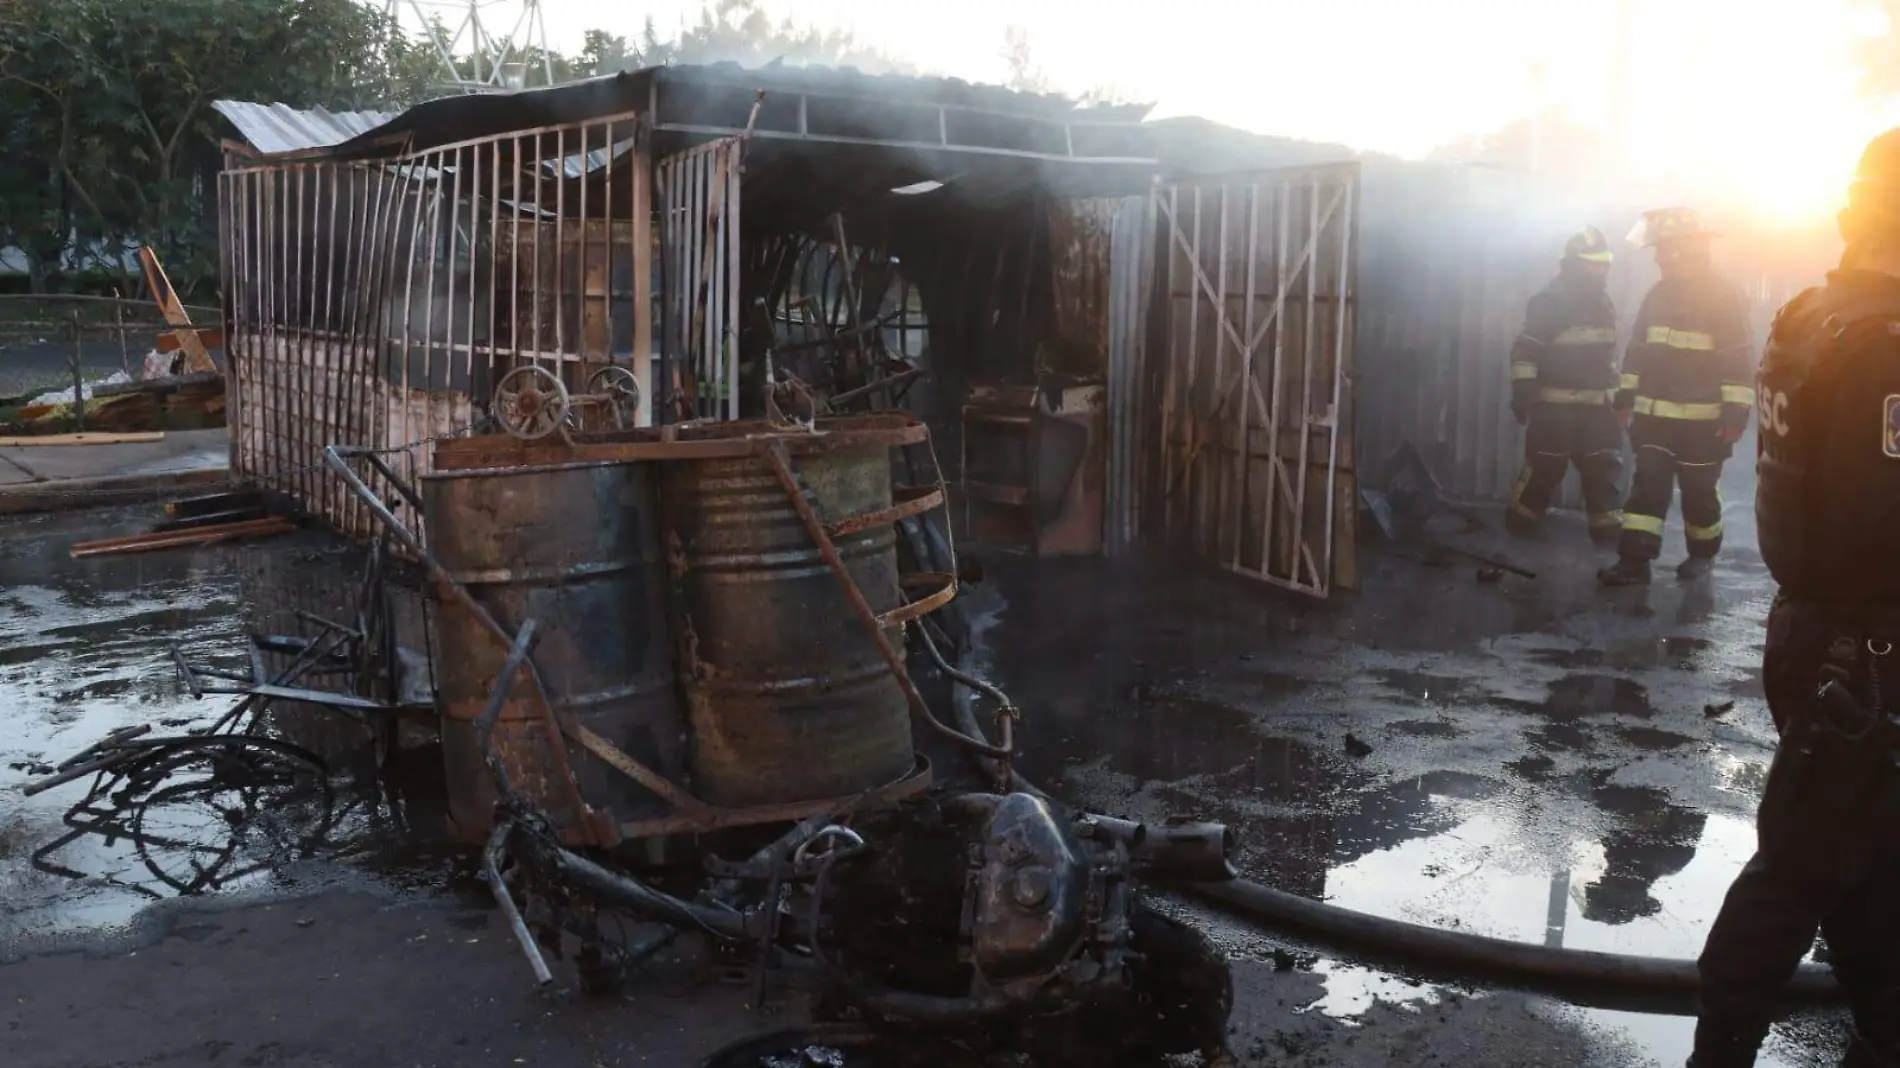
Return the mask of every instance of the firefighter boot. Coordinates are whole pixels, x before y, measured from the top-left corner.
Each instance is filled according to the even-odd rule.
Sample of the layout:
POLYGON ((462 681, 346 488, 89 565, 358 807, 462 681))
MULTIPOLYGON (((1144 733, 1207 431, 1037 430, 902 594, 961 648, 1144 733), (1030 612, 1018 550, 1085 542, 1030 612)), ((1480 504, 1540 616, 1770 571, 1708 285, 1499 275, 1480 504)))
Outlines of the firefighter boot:
POLYGON ((1691 582, 1706 576, 1713 570, 1713 559, 1705 556, 1690 556, 1682 561, 1677 570, 1677 577, 1680 582, 1691 582))
POLYGON ((1648 560, 1627 556, 1621 556, 1616 564, 1599 571, 1597 577, 1600 584, 1610 587, 1648 585, 1652 579, 1648 560))
POLYGON ((1507 532, 1514 537, 1524 539, 1535 539, 1541 535, 1542 525, 1538 519, 1522 514, 1517 508, 1509 508, 1505 513, 1505 527, 1507 532))

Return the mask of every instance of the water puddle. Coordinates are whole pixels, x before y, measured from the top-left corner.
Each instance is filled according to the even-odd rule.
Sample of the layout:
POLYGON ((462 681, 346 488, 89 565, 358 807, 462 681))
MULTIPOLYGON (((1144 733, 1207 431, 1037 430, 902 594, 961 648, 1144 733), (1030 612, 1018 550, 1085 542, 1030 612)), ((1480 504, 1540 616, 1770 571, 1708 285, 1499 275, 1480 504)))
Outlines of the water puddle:
POLYGON ((397 750, 395 778, 375 775, 368 733, 353 725, 318 720, 310 710, 273 713, 256 731, 315 749, 328 762, 328 775, 276 753, 196 754, 146 781, 119 781, 113 793, 93 794, 90 776, 26 798, 20 788, 115 729, 144 726, 152 737, 184 735, 211 725, 240 699, 234 696, 192 697, 178 677, 172 648, 181 647, 194 661, 245 670, 244 634, 259 602, 281 608, 306 601, 297 589, 345 583, 355 562, 339 557, 334 573, 311 561, 313 544, 297 537, 200 551, 72 561, 66 545, 116 522, 131 526, 149 521, 145 514, 108 511, 9 523, 0 562, 0 709, 0 798, 0 948, 22 939, 120 926, 146 905, 172 897, 308 885, 311 863, 350 858, 397 881, 414 880, 416 868, 440 869, 439 861, 419 861, 418 846, 440 836, 418 829, 440 824, 428 814, 440 789, 440 761, 424 750, 397 750), (278 575, 286 585, 258 584, 258 575, 278 575))

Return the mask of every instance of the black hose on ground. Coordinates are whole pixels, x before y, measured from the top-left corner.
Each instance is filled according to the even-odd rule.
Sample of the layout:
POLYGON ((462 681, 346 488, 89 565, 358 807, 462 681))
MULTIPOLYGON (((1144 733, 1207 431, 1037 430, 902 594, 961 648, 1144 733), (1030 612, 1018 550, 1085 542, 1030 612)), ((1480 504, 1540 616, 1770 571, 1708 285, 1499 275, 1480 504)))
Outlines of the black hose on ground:
MULTIPOLYGON (((1180 889, 1273 931, 1333 950, 1344 951, 1455 980, 1535 988, 1581 1006, 1679 1014, 1693 1013, 1700 980, 1695 961, 1566 949, 1440 929, 1356 912, 1237 878, 1232 880, 1184 884, 1180 889)), ((1803 963, 1782 991, 1787 1007, 1840 1002, 1843 994, 1828 967, 1803 963)), ((1048 800, 1047 795, 1016 775, 1013 788, 1048 800)), ((982 738, 981 727, 972 716, 963 726, 982 738)), ((993 765, 976 756, 978 767, 988 772, 993 765)))
MULTIPOLYGON (((1694 1012, 1693 1000, 1701 985, 1695 961, 1567 949, 1439 929, 1340 908, 1243 879, 1185 885, 1187 893, 1280 934, 1452 979, 1493 982, 1548 991, 1581 1006, 1671 1013, 1694 1012)), ((1782 990, 1788 1006, 1838 1002, 1841 992, 1830 971, 1821 965, 1804 964, 1782 990)))

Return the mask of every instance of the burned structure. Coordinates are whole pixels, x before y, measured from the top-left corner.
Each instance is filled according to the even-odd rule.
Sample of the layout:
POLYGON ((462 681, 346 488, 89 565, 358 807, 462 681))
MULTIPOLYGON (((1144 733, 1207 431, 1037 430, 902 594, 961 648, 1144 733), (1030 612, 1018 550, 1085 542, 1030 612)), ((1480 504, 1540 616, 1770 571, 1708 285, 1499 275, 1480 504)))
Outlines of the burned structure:
MULTIPOLYGON (((1315 595, 1353 586, 1352 358, 1356 166, 1173 180, 1139 107, 1079 109, 1069 101, 944 80, 724 66, 661 68, 534 92, 433 101, 367 129, 306 133, 297 148, 272 111, 226 104, 247 144, 231 142, 221 204, 235 388, 235 467, 279 486, 341 530, 368 535, 368 517, 317 463, 327 442, 390 450, 463 430, 526 384, 552 389, 531 367, 550 372, 570 395, 600 396, 603 369, 624 368, 619 394, 636 425, 903 406, 930 424, 949 466, 959 525, 980 542, 1048 554, 1117 554, 1149 540, 1187 545, 1232 570, 1315 595)), ((398 454, 406 475, 424 474, 429 460, 416 450, 398 454)))
MULTIPOLYGON (((1196 936, 1139 908, 1134 881, 1149 871, 1223 875, 1231 841, 1222 829, 1155 828, 1068 813, 1012 775, 1016 709, 1000 691, 954 666, 961 628, 941 617, 959 588, 952 495, 977 536, 1041 552, 1100 552, 1116 511, 1127 542, 1137 532, 1143 377, 1149 321, 1155 160, 1144 153, 1140 109, 1100 109, 943 81, 668 67, 532 93, 437 101, 348 136, 266 154, 234 143, 222 187, 236 469, 343 532, 385 541, 426 571, 436 612, 431 642, 452 833, 485 846, 485 873, 541 981, 550 977, 543 950, 578 938, 584 978, 615 970, 648 952, 605 934, 610 911, 750 948, 759 972, 806 966, 866 1017, 926 1026, 1131 1011, 1158 990, 1207 990, 1203 1013, 1154 1017, 1156 1054, 1219 1046, 1227 1010, 1226 967, 1196 936), (940 713, 909 672, 914 655, 986 699, 989 727, 965 703, 940 713), (632 857, 681 859, 682 834, 709 882, 680 895, 645 881, 632 857), (895 892, 882 912, 913 935, 910 947, 823 916, 895 892), (796 827, 755 855, 744 828, 796 827), (958 776, 924 754, 976 759, 958 776), (932 444, 955 442, 953 467, 932 444)), ((1181 376, 1182 471, 1224 471, 1204 510, 1232 534, 1205 544, 1322 592, 1332 579, 1330 546, 1245 517, 1249 492, 1295 507, 1307 480, 1212 459, 1193 426, 1222 385, 1249 399, 1235 442, 1286 392, 1240 353, 1293 344, 1247 318, 1248 342, 1210 335, 1206 369, 1181 376)), ((1323 245, 1343 295, 1346 243, 1319 236, 1348 193, 1288 180, 1275 199, 1252 188, 1250 243, 1198 210, 1184 225, 1209 233, 1219 286, 1196 285, 1180 321, 1241 322, 1219 302, 1234 250, 1277 234, 1282 265, 1323 245)), ((1282 323, 1318 321, 1292 298, 1281 288, 1282 323)), ((1193 326, 1177 349, 1200 363, 1193 326)), ((261 113, 227 105, 239 127, 261 113)))

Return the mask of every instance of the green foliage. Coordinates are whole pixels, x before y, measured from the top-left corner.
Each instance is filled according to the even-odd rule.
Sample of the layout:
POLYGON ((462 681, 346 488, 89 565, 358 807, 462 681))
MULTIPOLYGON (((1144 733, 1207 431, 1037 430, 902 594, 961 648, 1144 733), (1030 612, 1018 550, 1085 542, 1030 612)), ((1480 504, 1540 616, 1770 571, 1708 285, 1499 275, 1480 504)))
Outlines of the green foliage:
POLYGON ((141 242, 155 246, 180 292, 191 293, 216 273, 216 233, 211 210, 218 122, 211 102, 224 98, 350 109, 401 103, 415 68, 410 47, 377 13, 356 0, 9 0, 0 28, 0 132, 0 243, 27 248, 37 268, 36 289, 87 266, 88 256, 117 265, 120 250, 141 242))
MULTIPOLYGON (((449 32, 438 22, 411 38, 364 0, 0 0, 0 246, 25 252, 33 291, 59 290, 100 271, 122 274, 126 252, 142 243, 154 246, 181 295, 204 294, 216 275, 215 180, 219 139, 229 134, 211 104, 225 98, 344 110, 398 110, 442 92, 449 32)), ((664 40, 650 17, 633 37, 593 29, 575 55, 524 54, 529 87, 659 65, 715 63, 851 66, 870 72, 908 71, 906 64, 857 42, 851 33, 771 20, 756 0, 712 0, 695 20, 664 40)), ((472 56, 452 57, 461 78, 478 76, 472 56)), ((121 275, 126 291, 137 291, 143 283, 121 275)))
POLYGON ((621 43, 623 54, 632 56, 641 67, 671 64, 703 64, 728 61, 754 67, 774 63, 858 68, 869 73, 908 72, 912 69, 900 60, 858 42, 848 31, 801 26, 789 19, 774 23, 755 0, 715 0, 701 12, 697 21, 682 28, 676 39, 662 40, 649 16, 636 47, 621 43))

